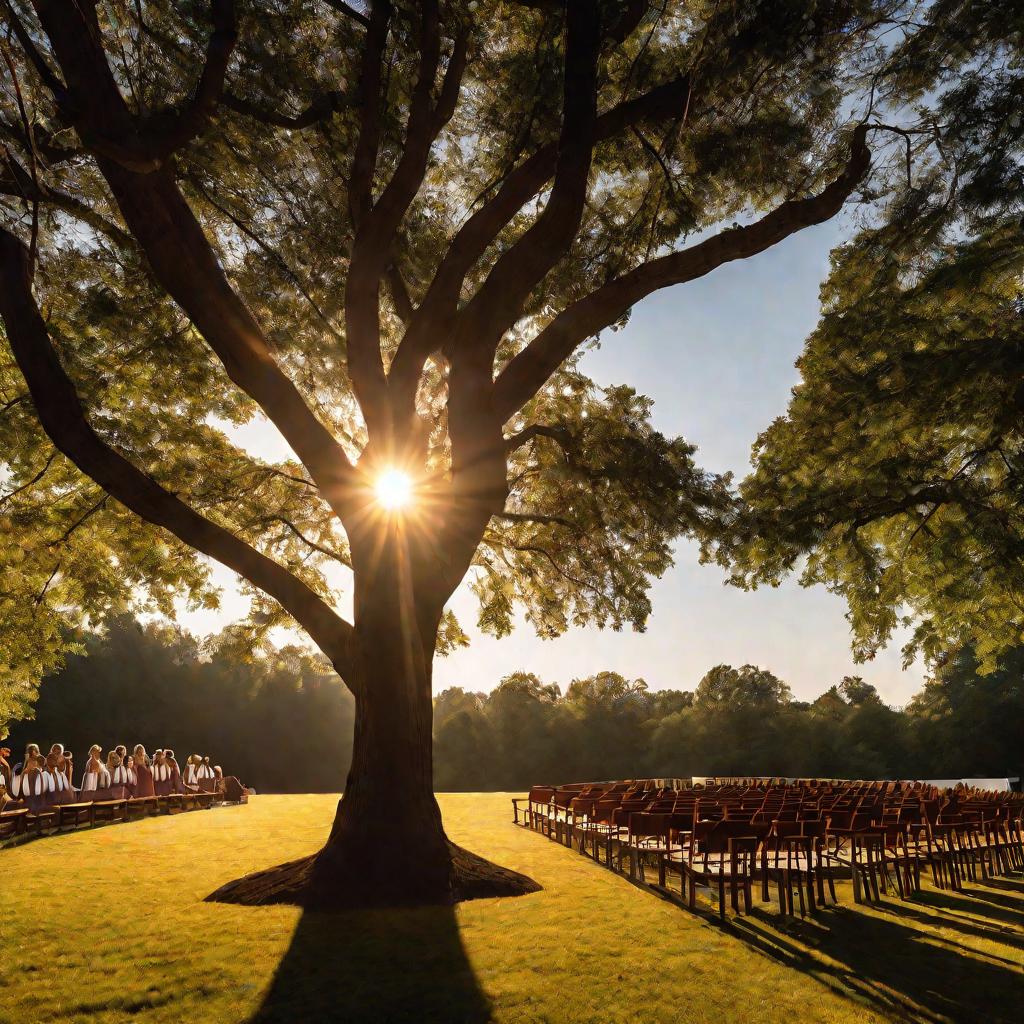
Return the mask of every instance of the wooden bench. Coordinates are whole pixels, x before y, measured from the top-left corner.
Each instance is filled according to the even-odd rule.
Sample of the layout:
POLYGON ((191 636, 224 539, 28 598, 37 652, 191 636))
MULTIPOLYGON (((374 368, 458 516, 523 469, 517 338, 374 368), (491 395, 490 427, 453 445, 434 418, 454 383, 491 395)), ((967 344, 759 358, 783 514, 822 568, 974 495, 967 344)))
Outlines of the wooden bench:
POLYGON ((218 795, 214 792, 200 792, 195 794, 195 802, 199 809, 211 809, 218 795))
POLYGON ((99 801, 93 803, 93 824, 125 822, 128 818, 127 799, 99 801))
POLYGON ((157 797, 135 797, 126 801, 126 820, 141 819, 147 816, 158 812, 157 797))
POLYGON ((57 809, 59 813, 59 828, 76 828, 83 824, 92 826, 93 820, 93 802, 77 803, 60 805, 57 809))
POLYGON ((28 808, 20 808, 0 813, 0 841, 7 840, 25 834, 27 824, 26 820, 29 813, 28 808))
POLYGON ((38 836, 50 830, 56 830, 59 826, 59 807, 54 807, 41 810, 33 815, 30 811, 26 818, 27 831, 38 836))

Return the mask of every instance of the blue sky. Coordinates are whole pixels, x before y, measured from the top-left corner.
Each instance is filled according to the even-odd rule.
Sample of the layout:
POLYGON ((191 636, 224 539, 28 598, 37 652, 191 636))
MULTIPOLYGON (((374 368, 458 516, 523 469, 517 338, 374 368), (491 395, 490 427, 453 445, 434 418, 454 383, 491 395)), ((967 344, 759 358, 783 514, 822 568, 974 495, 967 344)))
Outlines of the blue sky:
MULTIPOLYGON (((794 362, 817 318, 819 285, 827 272, 829 250, 840 240, 841 220, 797 234, 759 257, 725 266, 704 279, 660 292, 637 307, 627 329, 608 336, 600 349, 588 355, 583 368, 602 384, 628 384, 655 399, 654 422, 664 433, 684 436, 698 446, 697 461, 708 469, 743 475, 749 467, 750 445, 760 431, 785 410, 790 390, 798 380, 794 362)), ((900 638, 872 662, 857 667, 852 660, 844 603, 820 587, 804 590, 791 580, 778 588, 748 593, 724 586, 720 569, 699 565, 694 547, 684 542, 677 551, 676 566, 652 587, 653 613, 644 634, 575 628, 557 640, 539 640, 525 624, 510 637, 498 641, 475 632, 474 597, 464 590, 457 593, 452 606, 472 639, 471 646, 435 664, 435 690, 454 685, 488 691, 507 673, 523 668, 565 686, 574 678, 609 669, 644 678, 651 688, 693 688, 707 669, 718 663, 754 663, 770 669, 790 684, 797 698, 812 698, 849 673, 864 675, 890 703, 901 705, 922 685, 922 666, 901 671, 900 638)), ((184 614, 183 622, 196 631, 214 630, 241 611, 229 577, 217 572, 226 589, 221 613, 184 614)), ((267 450, 262 428, 251 439, 267 450)))

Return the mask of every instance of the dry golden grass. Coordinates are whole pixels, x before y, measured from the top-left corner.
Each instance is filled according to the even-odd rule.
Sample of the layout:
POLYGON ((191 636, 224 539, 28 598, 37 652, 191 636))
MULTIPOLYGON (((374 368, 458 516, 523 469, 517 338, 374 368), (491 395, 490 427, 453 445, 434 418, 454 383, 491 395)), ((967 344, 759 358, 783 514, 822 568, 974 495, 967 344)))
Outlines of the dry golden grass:
POLYGON ((551 842, 511 825, 507 795, 463 794, 440 797, 449 833, 461 845, 534 877, 545 889, 531 896, 404 912, 367 912, 328 916, 282 907, 251 909, 202 902, 205 894, 238 875, 312 852, 326 836, 335 796, 259 796, 247 806, 161 818, 47 839, 0 852, 0 1020, 1 1024, 164 1022, 469 1022, 724 1022, 1019 1021, 1024 1018, 1024 881, 1004 879, 959 895, 927 889, 910 904, 890 900, 882 910, 853 908, 848 885, 841 888, 842 907, 822 913, 818 922, 781 926, 772 906, 722 928, 710 914, 695 916, 551 842))

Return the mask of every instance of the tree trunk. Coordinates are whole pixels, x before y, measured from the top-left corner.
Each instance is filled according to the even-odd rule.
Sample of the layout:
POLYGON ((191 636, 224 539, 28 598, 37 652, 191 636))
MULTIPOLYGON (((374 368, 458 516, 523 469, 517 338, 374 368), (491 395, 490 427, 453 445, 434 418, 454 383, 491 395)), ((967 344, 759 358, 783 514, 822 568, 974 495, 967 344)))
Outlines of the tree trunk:
POLYGON ((358 669, 347 680, 357 699, 352 766, 329 838, 318 854, 242 878, 219 889, 207 899, 248 904, 288 902, 318 909, 446 904, 467 899, 524 894, 541 888, 527 877, 491 863, 452 844, 446 836, 433 790, 432 755, 432 665, 437 629, 448 593, 444 585, 413 586, 412 579, 434 581, 443 577, 423 572, 423 561, 414 557, 402 530, 398 536, 380 537, 367 547, 354 537, 353 554, 356 580, 355 623, 358 669))
POLYGON ((432 658, 440 610, 405 595, 401 579, 403 567, 378 567, 369 580, 356 583, 356 636, 362 664, 356 688, 356 712, 352 765, 329 839, 317 859, 313 888, 325 902, 346 901, 346 889, 356 893, 372 891, 375 905, 447 902, 452 888, 451 854, 432 786, 432 658))

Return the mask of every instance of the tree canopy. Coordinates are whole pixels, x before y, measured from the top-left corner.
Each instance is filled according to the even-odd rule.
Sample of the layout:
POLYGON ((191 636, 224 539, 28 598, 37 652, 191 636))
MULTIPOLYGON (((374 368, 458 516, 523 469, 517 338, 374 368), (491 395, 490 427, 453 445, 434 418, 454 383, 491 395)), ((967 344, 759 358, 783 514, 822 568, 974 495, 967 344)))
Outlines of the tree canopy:
MULTIPOLYGON (((4 460, 3 710, 21 714, 41 671, 58 663, 63 625, 132 609, 173 614, 174 600, 214 603, 205 554, 239 569, 251 588, 250 643, 295 613, 294 588, 252 549, 328 603, 346 583, 352 553, 338 518, 340 484, 382 423, 414 415, 429 447, 420 478, 458 475, 452 403, 481 392, 469 355, 495 368, 488 394, 508 438, 508 499, 490 520, 474 560, 483 628, 506 633, 517 603, 545 635, 585 622, 643 627, 649 579, 671 564, 671 542, 684 533, 707 539, 727 502, 725 482, 696 468, 691 445, 652 430, 649 403, 626 388, 597 388, 575 365, 581 344, 625 323, 632 305, 654 289, 696 278, 834 213, 862 179, 868 160, 862 132, 851 140, 848 105, 878 53, 880 27, 907 17, 899 2, 599 4, 572 29, 558 3, 379 3, 370 8, 325 2, 87 4, 72 18, 63 4, 4 2, 6 65, 0 107, 6 154, 0 176, 5 229, 28 247, 6 245, 6 294, 29 268, 51 348, 30 401, 24 358, 9 349, 0 366, 0 427, 4 460), (277 464, 240 445, 235 427, 263 416, 280 429, 298 460, 277 464), (107 472, 117 457, 154 484, 142 509, 107 472), (40 395, 77 414, 73 425, 40 427, 40 395), (70 453, 63 431, 89 424, 92 451, 70 453), (102 61, 80 51, 88 37, 102 41, 102 61), (384 413, 384 377, 397 412, 384 413), (580 50, 566 56, 567 30, 580 50)), ((6 308, 7 332, 28 313, 6 308)), ((323 641, 315 610, 304 624, 323 641)))
POLYGON ((805 584, 822 583, 847 598, 856 655, 870 658, 902 623, 915 627, 904 653, 937 662, 968 646, 989 670, 1024 638, 1024 457, 1022 369, 1024 142, 1020 111, 1024 90, 1024 15, 1018 5, 954 0, 927 5, 921 30, 894 49, 884 70, 888 104, 915 110, 906 132, 905 180, 872 214, 858 234, 834 254, 832 272, 823 289, 823 315, 799 362, 801 378, 786 416, 773 423, 755 444, 755 473, 740 485, 744 508, 723 551, 740 584, 774 583, 797 567, 805 584))

